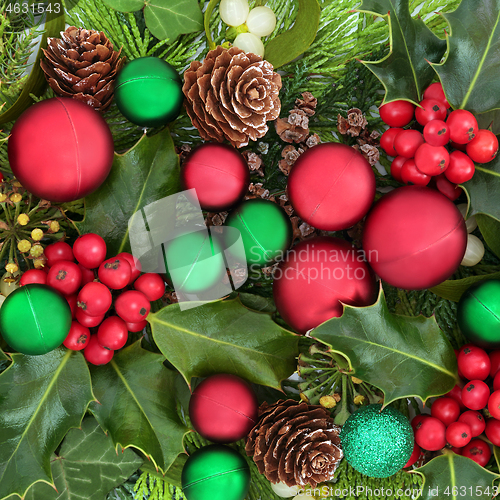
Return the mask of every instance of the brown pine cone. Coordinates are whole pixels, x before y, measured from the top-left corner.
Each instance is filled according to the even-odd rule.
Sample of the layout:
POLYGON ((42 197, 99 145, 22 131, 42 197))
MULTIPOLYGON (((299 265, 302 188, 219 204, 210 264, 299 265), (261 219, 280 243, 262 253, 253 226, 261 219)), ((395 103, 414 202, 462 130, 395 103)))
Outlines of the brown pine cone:
POLYGON ((125 57, 120 59, 121 48, 117 53, 107 37, 101 32, 71 26, 61 33, 61 38, 48 38, 47 49, 43 49, 45 58, 40 61, 41 67, 49 84, 56 94, 82 101, 100 111, 104 111, 110 106, 114 93, 114 83, 117 72, 122 68, 125 57))
POLYGON ((313 489, 320 483, 332 479, 335 471, 343 455, 339 437, 340 427, 335 425, 329 413, 323 407, 310 405, 292 400, 280 400, 275 405, 262 404, 259 409, 259 420, 248 436, 245 449, 248 456, 252 456, 260 473, 273 483, 283 482, 289 486, 304 486, 308 483, 313 489))
POLYGON ((209 52, 203 62, 193 61, 184 74, 183 92, 185 96, 185 106, 193 124, 198 130, 202 138, 207 141, 214 140, 221 142, 225 139, 238 148, 248 145, 249 139, 255 141, 265 135, 268 130, 267 121, 274 120, 279 116, 281 105, 279 98, 279 91, 282 85, 280 75, 274 72, 272 65, 257 55, 245 52, 235 47, 228 49, 219 47, 209 52))

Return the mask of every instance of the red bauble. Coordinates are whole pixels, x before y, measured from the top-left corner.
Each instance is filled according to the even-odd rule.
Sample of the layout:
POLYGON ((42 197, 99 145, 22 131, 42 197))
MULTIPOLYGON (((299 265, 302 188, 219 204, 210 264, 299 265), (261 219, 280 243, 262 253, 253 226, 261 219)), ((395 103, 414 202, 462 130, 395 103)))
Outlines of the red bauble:
POLYGON ((201 208, 208 211, 219 212, 228 210, 241 201, 247 191, 250 180, 249 169, 242 155, 234 148, 228 145, 216 143, 205 143, 192 151, 186 159, 182 166, 181 175, 182 182, 185 189, 195 189, 201 208))
POLYGON ((114 148, 112 136, 108 126, 100 114, 84 103, 72 99, 56 97, 42 101, 28 108, 15 123, 8 145, 8 156, 13 173, 23 186, 38 197, 55 202, 66 202, 85 197, 94 191, 104 182, 110 171, 113 162, 114 148))
POLYGON ((324 143, 308 150, 300 156, 294 165, 289 177, 287 188, 291 204, 301 219, 316 228, 330 231, 347 229, 359 221, 368 211, 374 199, 375 191, 375 176, 368 162, 358 151, 347 145, 336 143, 324 143))
POLYGON ((349 243, 341 239, 329 237, 320 237, 301 242, 291 249, 283 262, 279 265, 274 274, 273 293, 277 308, 284 320, 298 332, 303 333, 334 317, 340 317, 344 311, 342 303, 356 306, 366 306, 375 302, 377 294, 377 286, 372 272, 364 260, 362 254, 349 243))
POLYGON ((382 197, 367 217, 363 235, 363 247, 369 262, 376 273, 384 280, 393 286, 408 289, 423 289, 432 287, 447 279, 458 267, 465 253, 467 241, 467 233, 464 220, 456 206, 439 192, 425 187, 417 186, 408 186, 395 189, 382 197))
POLYGON ((189 407, 189 414, 192 423, 197 432, 210 441, 218 443, 229 443, 237 441, 245 437, 254 426, 258 417, 258 403, 256 395, 250 385, 242 379, 236 376, 228 374, 218 374, 209 377, 198 385, 191 396, 189 407))

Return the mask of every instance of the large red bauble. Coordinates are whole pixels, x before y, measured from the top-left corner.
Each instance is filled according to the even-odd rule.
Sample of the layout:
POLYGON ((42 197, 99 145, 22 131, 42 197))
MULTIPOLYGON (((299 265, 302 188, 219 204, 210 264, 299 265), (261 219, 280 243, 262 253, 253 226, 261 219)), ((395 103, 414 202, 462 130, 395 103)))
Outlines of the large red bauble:
POLYGON ((467 233, 464 220, 456 206, 438 191, 419 186, 408 186, 395 189, 382 197, 369 214, 365 224, 363 236, 363 247, 370 265, 381 278, 393 286, 408 289, 423 289, 432 287, 449 278, 458 267, 465 253, 467 242, 467 233))
POLYGON ((289 251, 285 259, 277 268, 274 275, 273 291, 275 303, 280 314, 287 323, 300 333, 304 333, 331 318, 341 316, 343 312, 343 303, 354 306, 366 306, 375 302, 377 294, 376 282, 373 274, 363 258, 363 254, 349 243, 341 239, 329 237, 319 237, 299 243, 289 251))
POLYGON ((66 202, 85 197, 97 189, 105 180, 111 169, 114 153, 113 139, 108 126, 99 113, 84 103, 68 98, 55 97, 35 104, 26 110, 15 123, 8 144, 8 156, 13 173, 23 186, 38 197, 55 202, 66 202))
POLYGON ((308 150, 300 156, 293 166, 289 178, 287 188, 290 201, 300 218, 315 228, 330 231, 347 229, 359 221, 366 214, 374 200, 375 192, 375 176, 368 162, 358 151, 347 145, 336 143, 324 143, 308 150))
POLYGON ((234 375, 226 374, 217 374, 209 377, 199 384, 193 392, 189 404, 189 414, 192 423, 197 432, 210 441, 218 443, 229 443, 237 441, 245 437, 254 426, 258 417, 258 403, 256 395, 250 385, 244 380, 234 375))
POLYGON ((183 164, 181 171, 182 182, 185 189, 195 189, 201 209, 216 212, 226 211, 242 200, 247 191, 250 180, 249 169, 243 156, 233 147, 217 143, 205 143, 192 151, 183 164))

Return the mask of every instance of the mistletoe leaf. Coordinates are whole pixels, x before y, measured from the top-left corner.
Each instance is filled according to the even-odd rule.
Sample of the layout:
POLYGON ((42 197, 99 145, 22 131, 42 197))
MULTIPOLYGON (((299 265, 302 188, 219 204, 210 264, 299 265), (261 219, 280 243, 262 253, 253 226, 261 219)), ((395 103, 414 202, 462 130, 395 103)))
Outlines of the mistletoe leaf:
POLYGON ((500 279, 500 271, 485 275, 478 275, 456 280, 447 280, 435 287, 428 289, 440 297, 454 302, 458 302, 463 294, 469 287, 478 282, 485 280, 496 279, 500 279))
POLYGON ((90 409, 103 429, 109 433, 117 449, 133 447, 141 451, 153 461, 155 465, 165 471, 172 465, 179 454, 184 452, 183 437, 189 430, 181 421, 176 411, 175 390, 175 372, 169 370, 163 365, 164 357, 141 348, 140 340, 121 351, 117 352, 111 362, 106 365, 91 368, 95 396, 99 402, 91 404, 90 409))
POLYGON ((44 483, 37 483, 28 492, 25 500, 102 500, 111 489, 122 483, 135 471, 141 466, 143 460, 131 450, 117 452, 110 437, 104 434, 94 418, 85 418, 80 429, 72 429, 67 435, 58 454, 52 456, 51 463, 52 473, 57 490, 44 483))
POLYGON ((446 454, 436 457, 421 467, 410 471, 422 476, 425 480, 422 492, 418 500, 428 500, 438 498, 460 498, 466 500, 491 500, 494 491, 493 482, 500 478, 500 475, 492 473, 479 465, 469 458, 461 456, 448 451, 446 454))
POLYGON ((458 380, 456 359, 451 345, 433 318, 401 316, 390 314, 385 297, 381 288, 377 302, 373 306, 357 308, 346 305, 342 316, 327 321, 312 331, 311 336, 329 346, 332 351, 338 352, 346 356, 357 377, 377 387, 385 393, 384 404, 406 397, 418 397, 424 402, 430 397, 442 395, 451 390, 458 380))
POLYGON ((42 356, 12 355, 12 364, 0 376, 0 466, 0 500, 13 494, 23 498, 31 484, 41 481, 53 485, 53 480, 50 465, 50 457, 70 428, 79 426, 89 403, 93 398, 90 376, 86 361, 81 353, 59 348, 42 356))
POLYGON ((99 234, 106 240, 108 253, 112 255, 125 251, 130 251, 128 223, 130 218, 148 204, 175 193, 180 189, 180 175, 179 162, 169 130, 167 128, 153 136, 149 137, 144 134, 134 147, 123 154, 115 154, 112 170, 109 176, 99 189, 85 199, 85 205, 86 211, 84 220, 75 224, 81 234, 91 232, 99 234))
POLYGON ((409 0, 364 0, 358 10, 386 18, 389 26, 390 46, 390 53, 384 58, 376 62, 360 61, 379 78, 386 91, 384 103, 402 99, 410 101, 416 104, 420 102, 424 90, 432 81, 435 75, 429 62, 439 63, 446 49, 446 42, 436 37, 427 27, 421 19, 412 19, 410 12, 409 0))
POLYGON ((154 314, 149 314, 147 319, 151 326, 154 340, 163 354, 178 369, 189 384, 192 377, 204 377, 217 373, 229 373, 237 375, 251 382, 272 387, 281 390, 280 382, 292 374, 296 368, 295 358, 298 354, 298 336, 280 327, 271 319, 270 315, 249 310, 241 304, 240 299, 233 299, 203 304, 183 312, 176 303, 162 309, 154 314))
POLYGON ((448 50, 446 59, 443 63, 432 65, 441 80, 447 99, 453 108, 467 109, 473 113, 483 113, 493 110, 500 109, 500 81, 498 77, 500 70, 500 0, 463 0, 454 12, 443 14, 451 29, 451 33, 447 37, 448 50))

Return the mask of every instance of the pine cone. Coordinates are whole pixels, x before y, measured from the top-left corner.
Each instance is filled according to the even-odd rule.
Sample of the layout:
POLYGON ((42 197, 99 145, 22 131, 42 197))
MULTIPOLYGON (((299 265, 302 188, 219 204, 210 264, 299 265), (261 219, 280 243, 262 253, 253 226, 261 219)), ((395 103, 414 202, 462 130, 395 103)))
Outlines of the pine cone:
POLYGON ((282 85, 280 75, 274 72, 271 64, 257 55, 245 52, 235 47, 228 49, 219 47, 209 52, 203 62, 193 61, 184 75, 183 91, 186 98, 185 103, 188 115, 204 140, 215 140, 221 143, 225 138, 238 148, 248 145, 249 139, 254 141, 264 136, 268 130, 267 121, 274 120, 279 116, 281 104, 279 98, 279 91, 282 85))
POLYGON ((259 410, 259 420, 248 436, 245 449, 248 456, 252 456, 260 473, 273 483, 283 482, 289 486, 304 486, 308 484, 314 489, 318 483, 332 479, 336 468, 343 456, 339 437, 340 427, 336 426, 329 414, 323 407, 310 405, 290 400, 280 400, 275 405, 262 404, 259 410))
POLYGON ((55 38, 48 38, 48 48, 43 50, 45 57, 40 63, 49 84, 56 94, 65 97, 70 97, 82 101, 100 111, 106 110, 111 104, 114 92, 114 81, 117 73, 122 67, 125 57, 120 59, 121 48, 117 53, 107 37, 101 32, 71 26, 61 33, 61 39, 55 38))

